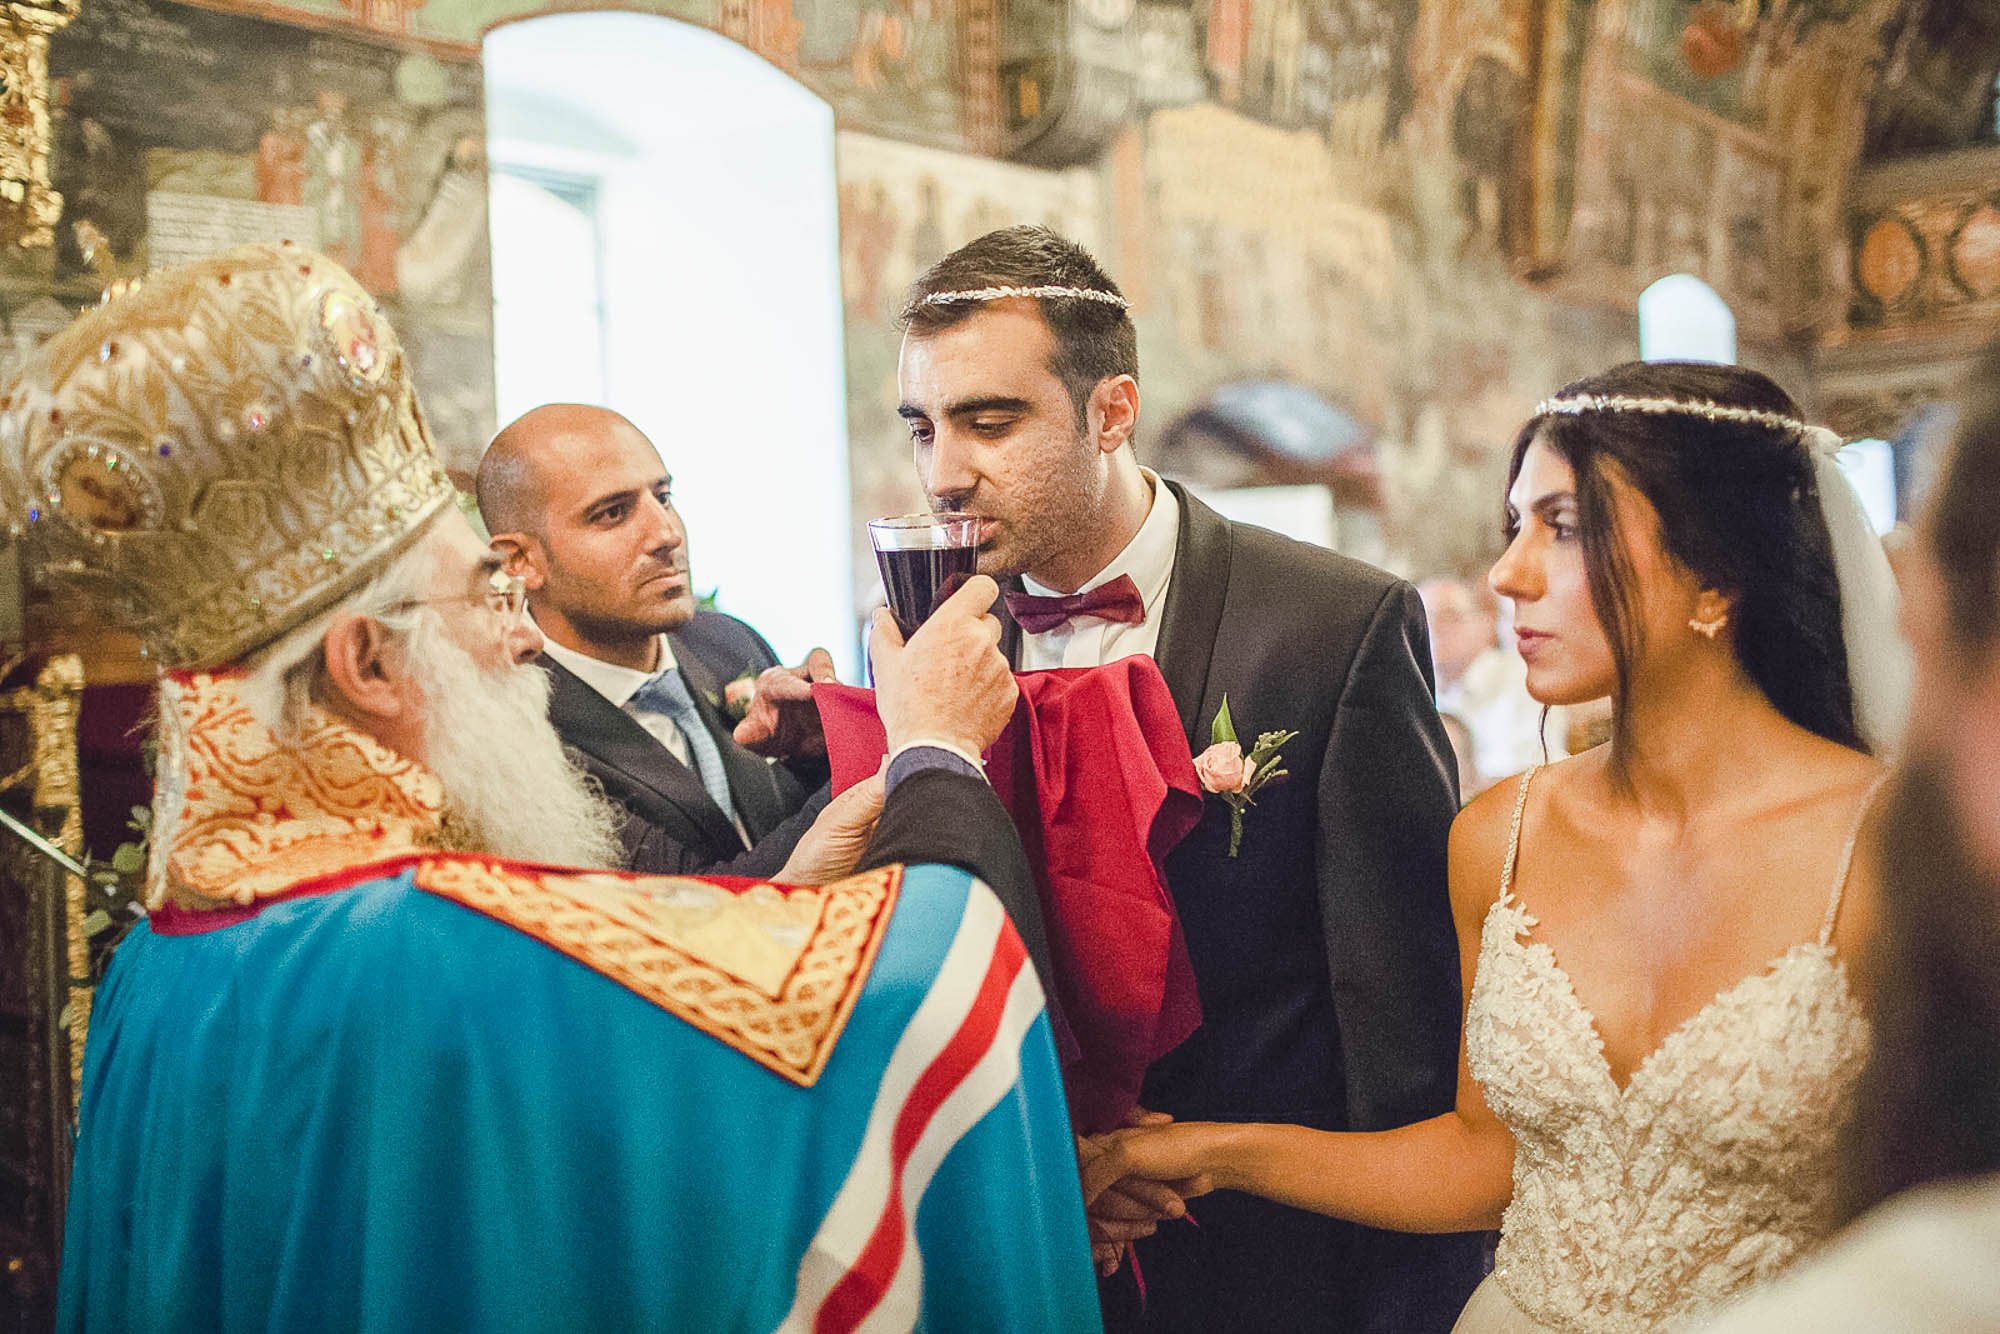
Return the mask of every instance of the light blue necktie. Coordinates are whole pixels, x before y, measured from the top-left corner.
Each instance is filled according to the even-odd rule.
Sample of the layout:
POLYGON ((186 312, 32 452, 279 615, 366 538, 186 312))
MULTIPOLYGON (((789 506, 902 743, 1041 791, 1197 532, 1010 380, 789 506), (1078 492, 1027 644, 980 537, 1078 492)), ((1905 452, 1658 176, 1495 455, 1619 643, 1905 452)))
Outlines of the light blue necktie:
POLYGON ((675 666, 665 669, 647 681, 628 701, 628 705, 663 713, 673 721, 685 740, 704 787, 732 824, 738 822, 719 750, 704 722, 679 668, 675 666))

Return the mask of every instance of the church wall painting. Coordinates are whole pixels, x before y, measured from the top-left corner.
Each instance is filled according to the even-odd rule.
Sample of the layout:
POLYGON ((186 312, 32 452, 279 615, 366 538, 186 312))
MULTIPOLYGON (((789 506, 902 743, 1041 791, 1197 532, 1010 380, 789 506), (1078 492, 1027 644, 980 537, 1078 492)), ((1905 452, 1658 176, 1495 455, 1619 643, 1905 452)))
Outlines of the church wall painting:
POLYGON ((287 238, 324 250, 352 270, 395 321, 416 368, 433 430, 454 465, 474 457, 492 429, 490 282, 485 221, 484 132, 478 65, 395 44, 150 0, 95 0, 51 43, 53 178, 64 199, 52 249, 12 255, 0 285, 11 334, 0 352, 11 363, 112 282, 244 242, 287 238))
MULTIPOLYGON (((840 203, 857 517, 910 501, 906 443, 893 419, 894 305, 902 287, 935 254, 991 225, 1051 220, 1097 244, 1135 299, 1154 427, 1228 383, 1265 376, 1301 383, 1365 427, 1379 452, 1395 553, 1411 567, 1459 559, 1397 517, 1447 514, 1487 535, 1483 491, 1513 422, 1551 384, 1632 346, 1631 302, 1648 281, 1678 267, 1703 274, 1738 308, 1751 357, 1786 328, 1798 241, 1772 232, 1792 188, 1783 115, 1758 117, 1752 101, 1689 100, 1634 71, 1647 0, 1216 0, 1094 5, 1092 22, 1134 28, 1133 113, 1094 163, 1054 173, 963 151, 981 138, 979 105, 1014 34, 989 51, 991 4, 926 0, 651 0, 645 8, 737 37, 829 100, 840 128, 840 203), (1477 473, 1480 506, 1428 502, 1477 473)), ((471 184, 478 112, 476 42, 484 29, 525 11, 511 0, 284 0, 208 0, 294 16, 291 26, 149 0, 95 0, 73 42, 57 125, 80 187, 42 307, 17 302, 17 325, 56 324, 67 304, 218 218, 327 228, 357 268, 410 323, 413 353, 434 367, 437 426, 462 465, 491 424, 472 402, 472 290, 486 288, 483 270, 434 290, 400 253, 420 232, 425 202, 455 178, 471 184), (162 95, 105 91, 145 51, 222 90, 212 143, 162 95)), ((1785 91, 1801 51, 1823 54, 1867 26, 1838 0, 1805 0, 1761 43, 1764 88, 1785 91)))
POLYGON ((222 12, 251 14, 300 26, 398 38, 458 61, 475 62, 484 33, 499 24, 563 10, 608 8, 650 13, 717 31, 750 47, 830 103, 841 126, 947 147, 978 148, 972 95, 993 83, 991 71, 968 70, 962 59, 968 6, 939 0, 624 0, 609 4, 551 4, 538 0, 221 0, 195 0, 222 12))
POLYGON ((1782 100, 1781 69, 1827 31, 1868 15, 1874 0, 1674 0, 1627 0, 1623 34, 1627 65, 1655 86, 1694 105, 1740 123, 1761 127, 1782 100))

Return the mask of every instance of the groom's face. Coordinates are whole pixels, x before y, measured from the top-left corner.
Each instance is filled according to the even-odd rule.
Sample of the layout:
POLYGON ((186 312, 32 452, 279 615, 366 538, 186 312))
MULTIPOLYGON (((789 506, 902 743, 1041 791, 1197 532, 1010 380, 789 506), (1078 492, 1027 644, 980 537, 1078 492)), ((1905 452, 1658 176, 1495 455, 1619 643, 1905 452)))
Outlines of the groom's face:
POLYGON ((1069 391, 1053 370, 1054 338, 1033 300, 994 301, 974 315, 943 330, 905 337, 899 365, 900 414, 909 426, 919 479, 934 510, 981 515, 979 571, 996 577, 1044 571, 1067 550, 1089 542, 1109 476, 1105 456, 1081 427, 1069 391))

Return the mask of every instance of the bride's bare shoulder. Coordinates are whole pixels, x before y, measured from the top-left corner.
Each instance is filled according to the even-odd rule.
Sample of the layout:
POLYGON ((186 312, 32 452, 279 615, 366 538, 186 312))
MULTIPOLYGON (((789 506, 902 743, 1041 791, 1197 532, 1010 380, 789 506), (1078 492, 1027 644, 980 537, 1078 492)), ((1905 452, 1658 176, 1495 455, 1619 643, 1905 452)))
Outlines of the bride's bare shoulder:
POLYGON ((1601 758, 1589 753, 1537 768, 1530 779, 1526 772, 1493 784, 1467 804, 1456 818, 1450 835, 1450 876, 1454 903, 1483 905, 1497 895, 1513 833, 1515 811, 1521 807, 1524 783, 1528 783, 1522 827, 1533 828, 1541 823, 1537 814, 1548 809, 1551 802, 1566 805, 1590 787, 1601 758))
POLYGON ((1846 802, 1872 789, 1886 771, 1886 762, 1882 759, 1810 733, 1806 733, 1797 740, 1800 762, 1807 767, 1806 772, 1821 775, 1828 785, 1828 795, 1846 802))

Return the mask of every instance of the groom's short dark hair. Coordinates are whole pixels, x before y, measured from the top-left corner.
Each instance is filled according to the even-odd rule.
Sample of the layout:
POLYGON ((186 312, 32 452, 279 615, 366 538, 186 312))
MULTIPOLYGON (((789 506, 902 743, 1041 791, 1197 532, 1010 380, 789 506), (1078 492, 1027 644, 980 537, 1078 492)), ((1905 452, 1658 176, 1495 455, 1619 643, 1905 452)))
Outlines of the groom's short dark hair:
MULTIPOLYGON (((925 298, 935 294, 995 287, 1061 286, 1124 295, 1084 247, 1043 226, 1015 226, 987 233, 937 261, 911 287, 899 319, 909 334, 921 337, 961 323, 985 307, 982 301, 927 304, 925 298)), ((1037 305, 1055 340, 1051 371, 1065 384, 1081 425, 1091 393, 1104 378, 1138 374, 1136 331, 1128 311, 1117 305, 1084 298, 1037 298, 1037 305)))

